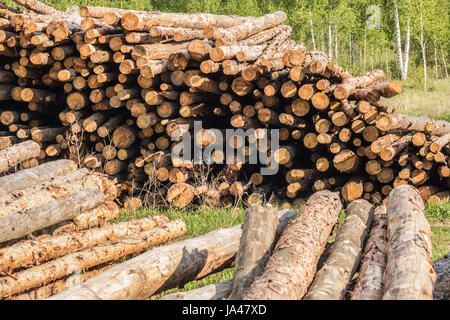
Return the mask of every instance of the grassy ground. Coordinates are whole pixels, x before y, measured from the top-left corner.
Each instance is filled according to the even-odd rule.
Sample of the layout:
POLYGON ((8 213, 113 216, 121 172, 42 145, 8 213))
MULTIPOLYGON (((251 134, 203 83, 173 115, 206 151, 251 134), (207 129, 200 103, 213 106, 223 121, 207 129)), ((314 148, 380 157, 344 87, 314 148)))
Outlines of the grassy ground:
POLYGON ((427 116, 436 119, 442 119, 450 121, 450 81, 446 79, 441 79, 439 80, 430 80, 429 85, 429 90, 425 92, 423 89, 418 89, 417 85, 413 80, 405 81, 398 81, 402 86, 402 92, 401 94, 389 99, 384 99, 384 104, 395 107, 395 112, 417 116, 427 116))

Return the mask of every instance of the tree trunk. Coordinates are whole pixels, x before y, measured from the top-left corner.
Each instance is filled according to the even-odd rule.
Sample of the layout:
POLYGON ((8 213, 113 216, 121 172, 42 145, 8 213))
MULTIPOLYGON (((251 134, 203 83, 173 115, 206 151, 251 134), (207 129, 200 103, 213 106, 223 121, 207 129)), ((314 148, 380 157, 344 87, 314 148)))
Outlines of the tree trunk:
POLYGON ((94 228, 84 231, 73 233, 67 233, 57 236, 42 239, 22 241, 14 245, 0 249, 0 272, 33 265, 41 263, 70 253, 86 247, 127 237, 133 234, 149 230, 155 227, 163 224, 169 222, 169 219, 163 215, 132 220, 99 228, 94 228))
POLYGON ((331 21, 328 26, 328 58, 331 60, 333 60, 332 41, 332 36, 331 25, 331 21))
POLYGON ((405 41, 405 49, 403 63, 404 63, 403 68, 404 76, 405 80, 407 79, 408 71, 409 58, 410 42, 410 17, 408 14, 405 41))
POLYGON ((205 35, 208 39, 221 40, 229 44, 249 37, 269 28, 271 28, 283 23, 287 17, 285 12, 281 11, 278 11, 273 13, 262 16, 232 27, 228 29, 216 29, 208 27, 206 29, 205 35))
MULTIPOLYGON (((77 300, 81 299, 94 300, 129 299, 145 299, 154 294, 176 287, 180 287, 193 280, 202 278, 211 273, 219 271, 229 266, 233 261, 239 246, 239 241, 242 234, 241 224, 230 228, 214 231, 199 237, 152 249, 141 255, 108 270, 100 275, 55 296, 51 299, 68 299, 77 300)), ((295 215, 291 210, 287 212, 279 212, 280 223, 277 231, 277 235, 295 215)))
POLYGON ((171 240, 183 235, 186 231, 186 226, 184 222, 180 220, 174 220, 150 230, 138 233, 115 241, 111 241, 81 250, 50 261, 41 265, 37 266, 15 273, 15 278, 11 277, 5 277, 0 279, 0 297, 10 296, 14 294, 22 292, 31 288, 34 288, 74 273, 83 269, 87 269, 110 261, 114 261, 131 254, 140 252, 154 246, 171 240))
POLYGON ((99 190, 104 194, 107 200, 113 200, 117 195, 117 191, 113 182, 107 176, 100 174, 89 174, 88 169, 80 169, 71 172, 64 176, 60 176, 45 182, 35 187, 27 188, 11 194, 1 200, 2 210, 0 216, 4 216, 16 212, 21 212, 46 204, 62 197, 68 196, 87 188, 94 188, 99 190))
POLYGON ((275 234, 278 223, 278 218, 275 209, 270 207, 265 208, 260 206, 251 206, 246 213, 246 218, 243 224, 243 229, 240 244, 235 263, 235 271, 231 293, 228 299, 233 300, 239 300, 243 298, 244 292, 250 285, 255 278, 261 274, 272 250, 274 245, 275 234))
POLYGON ((34 12, 46 15, 59 14, 63 14, 62 12, 58 11, 52 7, 45 4, 37 0, 14 0, 14 2, 34 12))
POLYGON ((383 300, 410 300, 414 299, 423 300, 428 300, 433 298, 433 287, 436 279, 436 275, 431 264, 431 258, 432 250, 430 225, 425 217, 425 208, 419 192, 414 187, 407 185, 403 185, 393 189, 389 195, 387 207, 388 228, 387 231, 387 260, 386 269, 384 275, 384 291, 383 300))
POLYGON ((334 90, 334 94, 335 98, 340 100, 345 99, 353 93, 354 93, 357 88, 366 88, 374 84, 385 77, 384 71, 378 69, 359 76, 347 79, 341 84, 337 86, 334 90))
POLYGON ((450 300, 450 252, 437 259, 433 264, 433 267, 435 271, 437 276, 437 280, 435 286, 433 296, 434 300, 450 300))
POLYGON ((0 199, 1 199, 9 194, 35 185, 42 182, 68 173, 76 169, 76 164, 70 160, 59 160, 50 162, 31 168, 20 171, 14 174, 8 175, 0 178, 0 199))
POLYGON ((110 221, 117 219, 120 210, 116 203, 109 201, 105 201, 105 203, 97 207, 90 210, 84 212, 79 215, 72 220, 62 222, 36 232, 37 235, 43 235, 41 234, 56 236, 66 233, 71 233, 80 231, 92 228, 104 226, 110 221))
POLYGON ((423 19, 422 6, 420 9, 420 44, 422 52, 423 67, 424 77, 424 90, 427 91, 427 70, 426 51, 426 42, 424 41, 424 37, 423 32, 424 34, 423 25, 423 19))
POLYGON ((230 293, 233 282, 233 278, 225 281, 214 284, 209 285, 196 289, 184 292, 179 292, 163 296, 158 300, 193 300, 197 301, 202 300, 222 300, 226 298, 230 293))
POLYGON ((40 145, 30 139, 29 141, 22 142, 7 148, 0 150, 0 173, 6 171, 10 168, 15 166, 26 160, 38 157, 40 152, 40 145))
POLYGON ((387 240, 386 235, 387 223, 386 208, 384 205, 376 208, 374 214, 372 225, 371 225, 369 237, 365 246, 364 254, 359 272, 358 280, 351 296, 351 300, 379 300, 382 298, 384 285, 383 276, 386 264, 386 250, 387 240))
POLYGON ((373 213, 373 206, 365 200, 354 200, 346 209, 346 218, 340 223, 335 242, 328 252, 328 256, 323 266, 316 274, 313 282, 304 298, 306 300, 343 300, 345 296, 347 287, 354 274, 359 266, 365 239, 368 233, 368 229, 372 221, 373 213))
POLYGON ((90 270, 79 273, 74 274, 56 281, 52 282, 41 287, 36 289, 28 290, 27 292, 18 294, 7 298, 7 299, 12 300, 42 300, 48 298, 65 290, 74 285, 82 283, 88 279, 93 277, 110 268, 114 265, 112 264, 108 264, 105 266, 97 267, 90 270))
POLYGON ((22 212, 17 212, 0 218, 0 242, 2 242, 22 237, 30 233, 47 227, 66 220, 70 220, 85 211, 96 207, 104 202, 104 196, 102 192, 96 189, 85 189, 75 194, 65 197, 59 199, 44 205, 22 212))
POLYGON ((388 114, 383 116, 376 121, 376 127, 382 131, 399 130, 407 131, 424 132, 429 134, 433 136, 441 136, 445 135, 450 132, 450 123, 444 120, 435 120, 424 116, 418 117, 399 114, 388 114))
POLYGON ((309 8, 309 14, 310 20, 309 18, 310 23, 310 27, 311 37, 312 42, 313 50, 316 51, 316 47, 314 33, 312 17, 311 8, 309 8))
POLYGON ((395 27, 396 35, 396 40, 397 54, 399 71, 401 80, 406 80, 402 55, 401 34, 399 16, 398 8, 396 0, 392 0, 392 1, 394 8, 395 27))
POLYGON ((300 299, 304 296, 316 270, 317 263, 324 249, 328 237, 337 219, 342 207, 338 194, 327 191, 319 191, 312 195, 305 205, 301 207, 298 217, 290 223, 281 236, 261 276, 257 277, 246 293, 244 299, 264 299, 268 300, 275 299, 300 299))

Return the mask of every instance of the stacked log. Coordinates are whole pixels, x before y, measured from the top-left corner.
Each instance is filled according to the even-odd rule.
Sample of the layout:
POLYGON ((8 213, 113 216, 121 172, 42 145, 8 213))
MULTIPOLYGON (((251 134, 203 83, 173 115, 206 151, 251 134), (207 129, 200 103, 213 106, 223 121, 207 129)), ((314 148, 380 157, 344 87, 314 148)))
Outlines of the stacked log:
POLYGON ((89 168, 118 178, 122 186, 121 201, 132 207, 139 205, 138 195, 144 195, 149 185, 155 185, 162 201, 182 208, 194 202, 229 203, 242 200, 259 205, 273 194, 279 199, 295 200, 324 189, 338 191, 345 202, 360 198, 379 203, 396 185, 409 184, 422 188, 427 198, 448 188, 450 173, 450 125, 446 121, 395 114, 381 101, 401 93, 401 86, 394 82, 380 82, 385 77, 382 69, 355 76, 340 67, 322 52, 311 51, 289 39, 292 28, 283 24, 287 17, 280 11, 258 17, 241 17, 199 13, 193 14, 138 11, 97 7, 82 7, 79 14, 51 13, 37 1, 22 3, 38 13, 15 12, 6 9, 2 14, 7 23, 0 30, 12 40, 0 42, 0 53, 6 58, 0 68, 0 141, 9 146, 30 138, 41 146, 37 162, 43 162, 60 158, 69 158, 89 168), (203 152, 218 142, 213 129, 223 132, 227 129, 251 129, 243 141, 234 140, 233 149, 245 144, 244 160, 224 155, 223 148, 214 152, 208 178, 222 181, 229 186, 198 186, 195 179, 198 166, 192 159, 181 160, 170 157, 171 151, 178 150, 182 138, 173 135, 189 132, 193 140, 203 152), (248 163, 254 152, 265 151, 280 168, 268 183, 260 171, 265 165, 248 163), (271 150, 275 133, 264 129, 279 129, 279 150, 271 150), (202 121, 203 132, 192 137, 196 120, 202 121), (249 175, 253 180, 248 189, 244 188, 249 175))
POLYGON ((112 262, 175 238, 186 232, 186 225, 180 220, 170 221, 166 216, 160 215, 108 225, 109 222, 118 218, 119 208, 113 201, 117 195, 117 188, 114 182, 105 175, 76 168, 75 162, 68 160, 58 160, 20 171, 0 178, 0 261, 0 299, 44 299, 69 287, 74 275, 78 275, 84 270, 84 277, 89 278, 106 270, 112 262), (18 185, 10 186, 14 181, 18 181, 18 185))

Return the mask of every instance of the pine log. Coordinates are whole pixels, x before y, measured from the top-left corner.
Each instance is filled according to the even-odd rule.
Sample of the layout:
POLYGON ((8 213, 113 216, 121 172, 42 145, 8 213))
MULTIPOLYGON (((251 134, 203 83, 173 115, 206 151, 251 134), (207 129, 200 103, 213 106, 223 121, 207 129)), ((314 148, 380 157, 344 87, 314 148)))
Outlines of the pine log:
POLYGON ((433 298, 433 289, 436 279, 436 275, 431 264, 431 256, 432 250, 430 225, 425 217, 425 208, 419 192, 414 187, 406 185, 402 185, 391 191, 388 198, 387 211, 388 226, 387 231, 387 261, 384 276, 384 289, 383 300, 409 300, 414 299, 425 300, 429 300, 433 298))
POLYGON ((434 120, 427 117, 417 117, 399 114, 387 114, 377 120, 376 125, 379 129, 383 131, 394 130, 398 129, 406 131, 423 132, 436 136, 442 136, 450 133, 450 123, 444 120, 434 120))
POLYGON ((437 280, 435 286, 433 296, 434 300, 450 300, 450 253, 447 253, 435 261, 434 260, 433 267, 437 276, 437 280))
POLYGON ((26 267, 44 262, 67 254, 82 248, 126 237, 133 234, 149 230, 159 225, 169 222, 168 218, 163 215, 132 220, 99 228, 94 228, 84 231, 72 233, 66 233, 58 236, 42 239, 21 241, 13 245, 0 250, 0 258, 1 264, 0 271, 12 270, 21 267, 26 267))
POLYGON ((327 191, 319 191, 312 195, 301 209, 297 218, 291 221, 281 236, 266 266, 262 275, 257 278, 248 289, 244 299, 301 299, 305 294, 313 278, 319 258, 324 249, 328 236, 336 222, 342 206, 339 200, 338 194, 327 191))
POLYGON ((36 167, 20 171, 14 174, 0 177, 0 199, 13 192, 33 186, 39 183, 67 173, 76 169, 76 164, 70 160, 59 160, 43 164, 36 167))
POLYGON ((219 39, 227 43, 231 43, 247 38, 256 34, 262 31, 276 26, 282 23, 286 20, 287 16, 283 11, 278 11, 271 14, 269 14, 256 18, 255 18, 250 21, 239 24, 228 29, 219 29, 209 26, 204 29, 205 35, 208 39, 219 39))
POLYGON ((32 208, 40 206, 65 196, 71 195, 84 189, 93 188, 100 190, 108 200, 112 200, 116 195, 116 189, 113 182, 105 176, 100 174, 89 174, 88 169, 79 169, 68 173, 67 175, 59 176, 32 187, 21 190, 10 194, 0 199, 0 203, 3 207, 0 216, 7 215, 16 212, 20 212, 28 210, 32 208))
POLYGON ((359 277, 351 295, 351 300, 379 300, 382 298, 384 285, 383 276, 386 264, 386 252, 387 238, 386 234, 387 226, 387 222, 386 207, 383 205, 376 208, 374 212, 373 221, 370 228, 370 233, 364 249, 364 254, 359 271, 359 277))
POLYGON ((182 292, 178 292, 166 295, 160 298, 159 300, 194 300, 198 301, 205 300, 222 300, 228 297, 230 293, 233 282, 233 278, 225 281, 201 287, 193 290, 182 292))
POLYGON ((129 254, 140 252, 156 245, 166 242, 182 235, 186 232, 186 226, 184 222, 180 220, 174 220, 155 228, 113 241, 106 242, 50 261, 41 265, 15 273, 15 278, 5 277, 0 280, 0 296, 3 297, 12 295, 41 285, 58 279, 71 274, 80 270, 85 269, 111 261, 117 260, 129 254), (52 272, 47 271, 52 269, 52 272))
POLYGON ((40 150, 40 146, 35 142, 30 140, 28 141, 22 142, 7 148, 0 150, 0 172, 5 172, 10 168, 15 166, 26 160, 38 157, 40 150))
POLYGON ((344 299, 348 285, 359 265, 364 243, 368 233, 368 228, 372 222, 373 212, 373 206, 365 200, 354 200, 346 209, 346 217, 340 224, 337 232, 336 239, 332 246, 328 252, 328 256, 322 267, 316 274, 313 282, 304 298, 306 300, 340 300, 344 299))
POLYGON ((346 99, 350 95, 358 88, 364 88, 370 86, 380 80, 386 76, 382 70, 374 70, 363 75, 351 78, 346 79, 343 83, 337 86, 334 90, 334 95, 336 99, 346 99))
POLYGON ((34 231, 39 230, 63 221, 72 219, 83 212, 98 206, 104 201, 104 195, 100 190, 94 189, 86 189, 77 193, 31 209, 23 212, 17 212, 0 218, 0 227, 1 231, 0 238, 0 242, 2 242, 22 237, 34 231))
POLYGON ((273 248, 274 244, 275 235, 278 223, 278 218, 275 209, 270 207, 264 208, 260 206, 253 206, 247 209, 239 248, 236 259, 235 266, 235 271, 231 293, 228 299, 235 300, 239 300, 243 298, 245 291, 255 278, 261 274, 273 248))
MULTIPOLYGON (((222 270, 231 264, 238 250, 240 238, 242 234, 241 224, 230 228, 213 231, 205 235, 153 249, 108 270, 98 276, 88 280, 82 284, 71 288, 51 298, 52 299, 76 299, 99 300, 124 299, 145 299, 153 295, 171 288, 180 287, 195 279, 200 279, 211 273, 222 270)), ((290 211, 282 211, 278 213, 280 221, 277 234, 281 233, 288 221, 295 217, 297 213, 290 211)))

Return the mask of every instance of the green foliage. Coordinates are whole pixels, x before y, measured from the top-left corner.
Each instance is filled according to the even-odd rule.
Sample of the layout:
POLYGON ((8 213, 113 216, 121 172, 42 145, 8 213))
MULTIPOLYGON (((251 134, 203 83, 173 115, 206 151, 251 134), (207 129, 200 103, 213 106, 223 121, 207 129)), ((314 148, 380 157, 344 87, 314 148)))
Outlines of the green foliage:
MULTIPOLYGON (((43 0, 43 2, 62 10, 74 5, 91 5, 133 9, 138 10, 155 10, 171 12, 206 12, 218 14, 231 14, 243 16, 259 16, 279 10, 284 10, 288 16, 287 23, 293 27, 292 39, 303 42, 309 49, 313 49, 311 23, 314 36, 316 49, 330 53, 332 58, 356 75, 377 68, 381 68, 392 78, 397 78, 398 73, 395 39, 393 0, 240 0, 127 0, 70 0, 66 1, 56 0, 43 0), (377 10, 368 12, 369 5, 379 7, 380 28, 367 28, 367 19, 375 19, 377 10), (331 48, 329 44, 329 29, 331 33, 331 48)), ((432 68, 438 64, 438 77, 445 77, 444 61, 448 64, 448 51, 450 47, 448 8, 448 0, 396 0, 399 8, 400 23, 402 39, 404 40, 408 18, 410 19, 411 29, 410 74, 421 85, 418 72, 422 63, 420 43, 419 12, 423 11, 424 35, 427 51, 428 66, 432 68), (434 49, 435 45, 438 53, 435 62, 434 49)), ((7 4, 17 7, 11 0, 6 0, 7 4)), ((430 76, 434 76, 434 72, 429 72, 430 76)))

